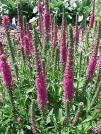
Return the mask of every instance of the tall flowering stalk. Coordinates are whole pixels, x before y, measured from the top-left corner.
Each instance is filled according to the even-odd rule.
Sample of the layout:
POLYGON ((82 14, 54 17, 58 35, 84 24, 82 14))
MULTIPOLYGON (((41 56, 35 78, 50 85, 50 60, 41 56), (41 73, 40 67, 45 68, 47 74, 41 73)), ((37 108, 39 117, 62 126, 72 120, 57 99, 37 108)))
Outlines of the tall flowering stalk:
POLYGON ((37 130, 36 131, 36 127, 35 116, 33 105, 34 105, 34 100, 32 100, 30 108, 30 114, 31 122, 32 126, 31 124, 32 129, 32 133, 35 134, 37 130))
MULTIPOLYGON (((46 86, 46 79, 45 72, 43 70, 41 58, 40 58, 38 50, 36 45, 38 44, 35 44, 35 63, 36 61, 35 66, 36 70, 35 79, 35 83, 37 90, 37 100, 39 109, 43 109, 47 107, 48 102, 48 98, 46 86)), ((37 41, 34 42, 37 43, 37 41)), ((38 38, 34 37, 37 38, 35 40, 38 38)))
POLYGON ((44 26, 45 40, 48 41, 49 39, 49 37, 50 33, 49 35, 50 31, 50 25, 51 21, 50 23, 51 19, 50 20, 51 17, 49 8, 49 4, 48 0, 45 0, 45 4, 44 15, 44 26))
POLYGON ((2 19, 2 25, 4 26, 7 36, 8 45, 11 53, 11 56, 14 67, 16 75, 17 81, 18 79, 18 68, 16 64, 15 65, 15 61, 16 63, 15 58, 14 54, 15 55, 12 45, 12 43, 10 37, 9 31, 8 27, 9 29, 10 19, 9 21, 9 16, 3 16, 2 19))
POLYGON ((29 27, 29 24, 27 30, 27 35, 29 39, 30 45, 30 49, 33 53, 34 52, 33 43, 33 36, 32 32, 29 27))
POLYGON ((93 8, 90 18, 89 27, 92 28, 94 23, 95 15, 95 0, 93 2, 93 8))
MULTIPOLYGON (((101 77, 101 68, 99 68, 98 72, 97 81, 96 79, 95 90, 94 88, 95 92, 95 93, 92 99, 91 104, 89 109, 93 108, 92 107, 95 103, 99 95, 101 87, 101 81, 100 83, 101 77), (98 89, 97 86, 97 84, 98 85, 98 89), (96 89, 97 88, 97 91, 96 89)), ((99 45, 101 33, 100 34, 101 28, 101 21, 99 24, 99 30, 97 42, 97 47, 99 45)), ((97 60, 96 58, 96 62, 97 64, 97 60)), ((97 54, 96 55, 97 57, 97 54)))
POLYGON ((15 119, 17 119, 16 116, 16 110, 15 106, 13 93, 14 87, 14 85, 12 77, 10 65, 8 64, 7 59, 5 55, 6 54, 2 54, 1 56, 0 54, 0 71, 2 75, 2 80, 5 87, 7 87, 9 93, 10 99, 12 106, 12 111, 14 115, 15 119))
POLYGON ((90 17, 90 25, 89 23, 90 28, 92 28, 94 23, 95 13, 94 11, 93 11, 90 17))
POLYGON ((23 39, 23 46, 25 55, 27 58, 28 60, 30 55, 31 54, 32 46, 32 45, 30 41, 28 36, 24 36, 23 39))
POLYGON ((23 20, 21 15, 22 15, 21 11, 20 10, 20 4, 18 2, 17 9, 18 21, 17 20, 18 26, 18 30, 20 41, 20 43, 23 47, 23 38, 25 34, 23 30, 23 20))
MULTIPOLYGON (((89 58, 89 63, 88 63, 88 66, 86 71, 86 78, 87 78, 87 80, 91 80, 95 71, 96 63, 97 63, 97 53, 98 53, 99 40, 100 41, 100 30, 98 31, 98 33, 97 33, 97 38, 92 50, 93 49, 90 58, 89 58)), ((99 28, 100 29, 100 28, 99 28)))
POLYGON ((95 71, 97 60, 97 56, 98 50, 100 39, 100 32, 101 28, 100 27, 101 23, 99 23, 99 30, 98 28, 99 32, 98 30, 96 40, 93 46, 91 55, 90 56, 87 68, 86 73, 85 83, 84 84, 82 90, 82 99, 85 101, 87 100, 84 98, 83 97, 87 97, 85 96, 86 94, 86 89, 88 85, 88 84, 92 79, 95 71))
POLYGON ((41 25, 43 25, 42 20, 43 22, 42 18, 43 8, 40 0, 37 1, 38 14, 38 32, 40 32, 41 34, 43 26, 41 25))
POLYGON ((10 65, 7 63, 7 61, 6 57, 3 53, 0 57, 0 68, 2 75, 2 79, 5 86, 8 87, 12 88, 13 87, 13 83, 12 78, 10 65))
POLYGON ((64 67, 65 67, 67 57, 67 53, 66 40, 66 28, 65 15, 65 11, 63 11, 63 15, 62 22, 61 34, 60 47, 60 62, 63 63, 64 67))
POLYGON ((82 111, 83 111, 83 106, 84 106, 83 102, 80 102, 78 107, 77 112, 72 122, 71 127, 72 129, 77 122, 80 116, 82 111))
POLYGON ((69 117, 70 111, 69 113, 70 109, 70 101, 71 103, 74 97, 74 71, 73 67, 74 61, 73 63, 74 59, 74 51, 73 36, 73 31, 71 26, 69 26, 70 38, 69 49, 68 47, 67 61, 64 73, 63 82, 63 91, 64 89, 63 96, 63 100, 65 108, 65 113, 66 111, 65 115, 64 124, 64 128, 66 125, 68 121, 69 123, 69 117))
MULTIPOLYGON (((92 108, 99 96, 101 88, 101 82, 100 82, 96 91, 95 92, 95 93, 93 97, 90 105, 89 110, 92 108)), ((101 75, 100 73, 100 77, 101 79, 101 75)), ((100 71, 101 73, 101 70, 100 71)))
POLYGON ((54 21, 53 30, 52 41, 52 45, 53 51, 55 49, 57 42, 57 29, 58 31, 57 26, 57 16, 55 14, 54 21))
POLYGON ((21 45, 21 49, 23 61, 25 68, 26 66, 26 61, 24 53, 23 46, 24 42, 23 44, 23 38, 25 35, 25 31, 23 29, 24 26, 22 26, 26 23, 23 23, 23 19, 21 10, 20 9, 20 5, 18 1, 17 2, 17 10, 18 20, 17 24, 18 22, 18 28, 19 38, 19 42, 21 45))
POLYGON ((70 42, 68 50, 67 59, 66 67, 65 68, 63 81, 64 95, 64 100, 63 98, 64 102, 71 101, 73 100, 74 94, 74 83, 73 85, 74 81, 74 70, 73 66, 74 62, 74 50, 73 37, 73 33, 71 25, 69 28, 70 32, 70 42))

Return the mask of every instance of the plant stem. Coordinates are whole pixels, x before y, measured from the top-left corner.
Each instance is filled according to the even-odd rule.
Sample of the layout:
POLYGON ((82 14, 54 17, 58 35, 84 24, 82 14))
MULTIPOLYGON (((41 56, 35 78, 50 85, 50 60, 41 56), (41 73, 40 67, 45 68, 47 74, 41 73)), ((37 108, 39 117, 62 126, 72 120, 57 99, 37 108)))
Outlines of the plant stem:
POLYGON ((69 121, 70 109, 70 102, 68 100, 65 104, 65 118, 63 124, 64 127, 66 127, 67 123, 67 121, 69 126, 69 121))
POLYGON ((91 104, 89 110, 90 110, 95 103, 98 98, 101 88, 101 81, 99 85, 99 86, 96 91, 91 102, 91 104))
POLYGON ((12 46, 11 39, 10 41, 10 36, 8 31, 6 31, 7 33, 7 38, 10 51, 12 60, 14 67, 16 75, 16 76, 18 82, 18 65, 17 67, 15 57, 14 54, 15 56, 14 50, 12 46))

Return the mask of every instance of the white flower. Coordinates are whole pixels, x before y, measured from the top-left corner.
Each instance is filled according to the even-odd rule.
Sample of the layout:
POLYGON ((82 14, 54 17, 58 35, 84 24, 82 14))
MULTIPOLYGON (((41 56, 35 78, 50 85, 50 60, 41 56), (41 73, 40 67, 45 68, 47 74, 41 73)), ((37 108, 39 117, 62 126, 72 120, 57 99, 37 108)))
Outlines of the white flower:
POLYGON ((30 22, 28 23, 31 23, 37 20, 37 19, 38 18, 34 17, 28 21, 30 22))
POLYGON ((33 9, 33 13, 37 13, 37 6, 33 9))
POLYGON ((14 16, 12 19, 12 24, 16 25, 16 20, 14 16))
POLYGON ((81 22, 83 19, 83 15, 78 17, 78 22, 81 22))

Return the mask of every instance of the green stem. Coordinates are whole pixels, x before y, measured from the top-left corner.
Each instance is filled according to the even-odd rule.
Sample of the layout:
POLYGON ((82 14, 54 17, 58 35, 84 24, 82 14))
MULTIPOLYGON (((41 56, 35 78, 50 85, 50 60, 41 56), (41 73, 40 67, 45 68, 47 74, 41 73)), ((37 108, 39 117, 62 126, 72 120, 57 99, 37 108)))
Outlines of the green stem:
POLYGON ((99 68, 97 77, 94 89, 94 93, 95 92, 98 86, 98 82, 100 82, 101 76, 101 68, 99 68))
POLYGON ((26 69, 26 61, 24 51, 22 47, 21 49, 23 60, 24 66, 26 69))
POLYGON ((10 38, 9 32, 7 30, 7 38, 10 51, 12 60, 14 67, 16 75, 17 81, 18 79, 18 66, 16 64, 15 55, 14 51, 10 38))
POLYGON ((45 127, 46 123, 46 112, 44 108, 41 110, 42 123, 43 131, 42 130, 43 134, 46 134, 46 128, 45 130, 46 125, 45 127))
POLYGON ((101 81, 99 85, 99 86, 96 91, 91 102, 90 109, 89 110, 92 108, 98 98, 99 94, 101 90, 101 81))
POLYGON ((11 88, 9 87, 8 86, 8 91, 11 103, 12 107, 12 112, 15 119, 16 120, 17 119, 17 115, 15 114, 17 114, 15 105, 14 100, 13 92, 11 88))
POLYGON ((63 124, 64 128, 65 127, 67 126, 67 122, 69 126, 69 122, 70 110, 70 102, 68 100, 65 104, 65 118, 63 124))

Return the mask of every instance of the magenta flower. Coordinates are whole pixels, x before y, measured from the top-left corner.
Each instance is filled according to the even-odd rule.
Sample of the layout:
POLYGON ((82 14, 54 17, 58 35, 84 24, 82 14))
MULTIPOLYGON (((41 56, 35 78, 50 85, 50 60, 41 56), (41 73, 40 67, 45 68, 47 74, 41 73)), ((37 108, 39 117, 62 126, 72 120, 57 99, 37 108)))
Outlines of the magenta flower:
POLYGON ((45 3, 44 16, 43 20, 44 18, 44 25, 45 37, 46 35, 45 39, 48 40, 49 38, 50 27, 51 21, 51 17, 48 5, 48 1, 46 0, 45 3))
POLYGON ((42 63, 38 53, 35 53, 35 58, 36 56, 35 60, 36 58, 36 70, 35 79, 35 83, 37 90, 37 95, 38 107, 41 108, 47 107, 48 101, 48 97, 46 87, 46 79, 45 74, 42 67, 42 63))
POLYGON ((32 42, 32 31, 28 29, 28 36, 30 41, 32 42))
POLYGON ((69 69, 70 68, 66 68, 64 75, 63 83, 64 91, 64 101, 65 103, 68 99, 68 101, 72 101, 72 100, 74 96, 74 87, 73 83, 74 79, 73 81, 74 77, 74 75, 73 68, 69 69))
POLYGON ((22 47, 24 44, 24 40, 23 39, 25 34, 24 34, 23 30, 19 30, 19 33, 20 43, 22 47))
POLYGON ((7 59, 5 55, 3 53, 0 57, 0 69, 2 76, 2 80, 5 86, 7 87, 11 87, 12 89, 13 83, 11 71, 10 65, 7 63, 7 59))
POLYGON ((97 59, 96 61, 96 55, 91 55, 90 59, 89 60, 88 66, 86 72, 86 78, 89 80, 91 80, 93 76, 95 70, 96 64, 97 59))
POLYGON ((10 21, 9 16, 6 16, 6 15, 2 17, 2 25, 3 25, 5 29, 7 29, 10 23, 10 21))
POLYGON ((64 41, 61 41, 60 48, 60 62, 63 63, 64 66, 66 64, 67 54, 67 50, 66 45, 64 41))
POLYGON ((90 25, 89 23, 90 28, 92 28, 94 23, 95 14, 94 11, 93 11, 90 17, 90 25))
POLYGON ((41 33, 42 31, 42 16, 40 14, 38 17, 38 32, 41 33))
POLYGON ((38 76, 36 75, 35 83, 37 90, 37 96, 38 106, 39 108, 46 107, 48 103, 48 100, 46 88, 46 83, 45 76, 42 74, 38 76))
POLYGON ((38 0, 37 6, 38 10, 38 32, 40 32, 41 34, 42 30, 42 18, 43 8, 41 3, 40 0, 38 0))
POLYGON ((74 81, 74 77, 73 62, 73 53, 74 53, 71 45, 71 48, 68 49, 68 53, 67 60, 68 58, 67 62, 64 73, 63 83, 64 93, 64 102, 68 101, 66 100, 72 101, 72 100, 74 96, 74 83, 73 85, 74 81))
POLYGON ((37 6, 38 10, 38 14, 42 14, 43 12, 43 8, 41 3, 40 0, 38 0, 37 6))
POLYGON ((65 26, 64 27, 63 25, 61 34, 60 47, 60 61, 62 64, 63 62, 64 68, 66 63, 67 57, 67 50, 66 43, 66 39, 65 26))
POLYGON ((79 33, 78 28, 76 28, 75 35, 75 41, 77 45, 79 42, 79 33))
POLYGON ((28 58, 31 52, 32 46, 32 44, 31 44, 29 39, 28 36, 24 36, 23 39, 23 44, 24 42, 23 46, 26 57, 28 58))
POLYGON ((73 38, 73 34, 72 27, 70 27, 70 44, 69 45, 67 57, 67 61, 64 73, 63 83, 64 95, 64 100, 63 98, 64 102, 71 101, 73 100, 74 94, 74 83, 73 85, 74 81, 74 70, 73 66, 74 62, 73 63, 74 59, 74 51, 73 38))
POLYGON ((46 30, 50 30, 50 13, 46 8, 44 11, 44 29, 46 30))
POLYGON ((66 39, 66 28, 65 15, 65 11, 63 11, 62 25, 61 30, 61 34, 60 47, 60 62, 63 63, 65 69, 65 65, 67 60, 67 52, 66 39))

